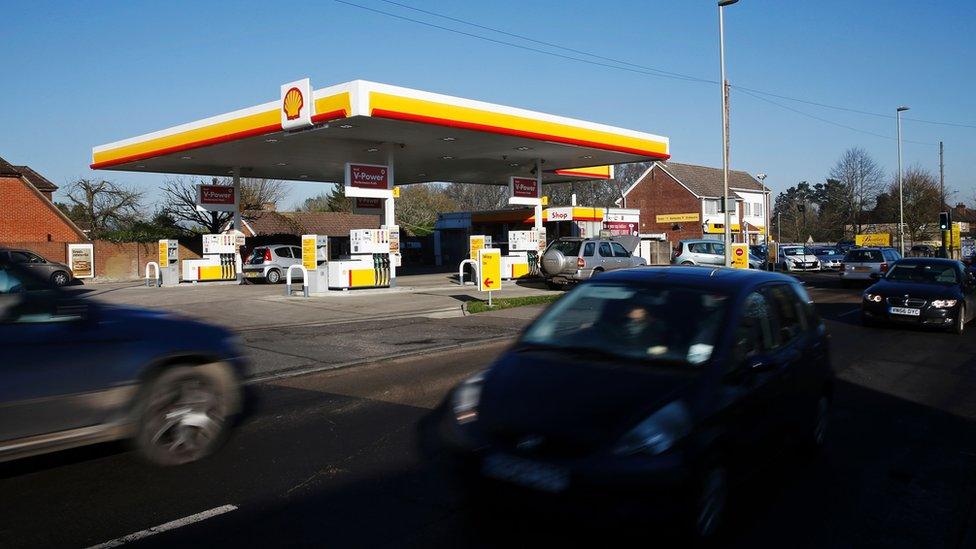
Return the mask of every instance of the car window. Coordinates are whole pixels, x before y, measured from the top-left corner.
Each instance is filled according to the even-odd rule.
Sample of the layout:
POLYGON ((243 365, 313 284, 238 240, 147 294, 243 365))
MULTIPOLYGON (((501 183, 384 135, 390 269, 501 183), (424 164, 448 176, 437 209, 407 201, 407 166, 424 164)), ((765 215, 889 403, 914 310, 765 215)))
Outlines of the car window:
POLYGON ((610 246, 609 242, 601 242, 599 246, 599 252, 600 256, 605 257, 613 257, 613 253, 610 246))
POLYGON ((30 257, 27 253, 18 251, 11 251, 10 256, 11 260, 16 263, 26 263, 30 261, 30 257))
POLYGON ((717 255, 724 255, 725 251, 724 244, 718 243, 712 243, 708 246, 710 246, 710 253, 717 255))
POLYGON ((806 317, 799 305, 799 301, 794 292, 790 291, 787 285, 783 284, 771 287, 767 290, 775 315, 774 346, 778 348, 788 345, 801 335, 806 330, 806 317))
POLYGON ((595 242, 588 242, 584 245, 583 256, 586 257, 592 257, 595 252, 595 242))
POLYGON ((567 257, 576 257, 579 253, 581 245, 581 241, 577 240, 559 240, 552 244, 551 248, 560 252, 567 257))
POLYGON ((290 248, 293 254, 294 259, 295 258, 302 258, 302 252, 301 248, 292 246, 290 248))
POLYGON ((791 284, 790 287, 798 298, 801 310, 806 321, 805 323, 807 328, 825 329, 822 320, 817 312, 813 302, 806 290, 801 284, 791 284))
POLYGON ((711 253, 709 248, 708 243, 698 242, 688 244, 689 251, 696 253, 711 253))
POLYGON ((845 262, 883 262, 881 250, 850 250, 845 257, 845 262))
POLYGON ((290 247, 280 247, 275 249, 274 250, 275 254, 280 257, 285 258, 291 258, 293 257, 290 247))
POLYGON ((903 263, 897 263, 891 268, 886 276, 886 280, 908 282, 926 284, 958 284, 960 281, 957 267, 953 265, 937 264, 915 264, 901 262, 903 263))
POLYGON ((735 329, 732 368, 740 367, 743 362, 753 356, 760 354, 772 348, 773 344, 772 327, 770 322, 771 312, 769 304, 765 296, 757 292, 753 292, 746 297, 742 309, 742 315, 735 329))
POLYGON ((631 254, 619 243, 615 242, 611 243, 615 257, 630 257, 631 254))

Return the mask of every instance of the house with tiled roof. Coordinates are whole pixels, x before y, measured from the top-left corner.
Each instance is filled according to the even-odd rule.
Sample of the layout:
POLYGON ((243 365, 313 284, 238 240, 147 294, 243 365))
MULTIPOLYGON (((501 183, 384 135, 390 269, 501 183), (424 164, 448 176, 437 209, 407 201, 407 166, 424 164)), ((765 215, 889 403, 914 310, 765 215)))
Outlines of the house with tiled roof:
MULTIPOLYGON (((674 162, 653 162, 653 164, 623 193, 622 206, 640 209, 640 233, 660 235, 673 242, 684 239, 701 238, 722 239, 724 232, 724 214, 720 212, 721 199, 724 195, 724 175, 722 169, 674 162)), ((764 238, 767 212, 770 206, 770 190, 757 179, 745 171, 729 170, 730 202, 734 201, 732 224, 733 240, 737 242, 760 243, 764 238)))
POLYGON ((59 187, 28 166, 15 166, 0 157, 0 245, 19 245, 26 242, 84 242, 88 240, 84 232, 63 213, 52 201, 53 194, 59 187))
MULTIPOLYGON (((365 215, 342 212, 283 212, 260 210, 249 210, 242 213, 242 231, 246 237, 278 235, 289 235, 300 236, 304 234, 314 234, 335 237, 349 237, 350 230, 357 229, 380 228, 379 217, 374 215, 365 215)), ((233 229, 233 222, 229 222, 224 230, 233 229)))

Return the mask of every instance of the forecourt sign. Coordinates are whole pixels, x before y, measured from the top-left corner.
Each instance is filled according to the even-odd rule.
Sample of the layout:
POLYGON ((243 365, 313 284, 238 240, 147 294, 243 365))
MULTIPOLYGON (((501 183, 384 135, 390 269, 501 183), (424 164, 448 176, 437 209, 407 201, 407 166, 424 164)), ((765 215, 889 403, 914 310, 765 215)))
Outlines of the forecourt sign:
MULTIPOLYGON (((268 102, 242 108, 214 110, 220 114, 162 129, 147 127, 146 133, 92 148, 91 169, 232 178, 237 188, 241 177, 277 179, 333 184, 341 180, 352 189, 351 198, 379 198, 383 203, 380 225, 397 226, 392 196, 393 187, 439 181, 513 187, 512 176, 526 180, 511 198, 542 202, 543 185, 614 176, 609 165, 669 159, 671 154, 669 140, 659 135, 493 103, 360 80, 314 88, 307 78, 268 88, 268 102), (353 179, 350 165, 365 166, 353 179)), ((119 112, 137 125, 150 117, 149 109, 165 94, 165 89, 142 98, 148 112, 119 112)), ((614 101, 612 94, 593 98, 594 106, 614 101)), ((240 212, 235 212, 235 228, 241 230, 240 212)), ((541 215, 536 216, 536 229, 541 228, 541 215)), ((106 105, 111 98, 100 98, 99 102, 106 105)))
POLYGON ((501 251, 497 248, 486 248, 479 250, 478 254, 479 276, 479 290, 489 292, 489 305, 491 305, 491 292, 501 289, 501 278, 502 274, 501 265, 501 251))
POLYGON ((732 259, 732 267, 739 269, 749 269, 749 249, 748 244, 740 243, 731 243, 732 259))
POLYGON ((234 186, 226 185, 199 184, 197 187, 197 194, 196 205, 209 211, 236 211, 238 208, 238 194, 234 186))
POLYGON ((74 277, 79 279, 86 278, 93 278, 95 273, 94 264, 93 244, 68 244, 68 251, 69 267, 74 277))

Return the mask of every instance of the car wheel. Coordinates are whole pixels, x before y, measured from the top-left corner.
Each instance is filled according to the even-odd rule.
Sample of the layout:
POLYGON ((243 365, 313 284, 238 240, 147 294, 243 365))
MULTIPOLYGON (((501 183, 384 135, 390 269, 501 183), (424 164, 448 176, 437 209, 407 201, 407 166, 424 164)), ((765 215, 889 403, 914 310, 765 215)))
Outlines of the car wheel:
POLYGON ((830 413, 830 399, 828 394, 823 394, 818 399, 814 409, 810 423, 804 427, 805 431, 802 435, 803 449, 812 454, 819 452, 825 444, 828 432, 830 413))
POLYGON ((266 281, 270 284, 278 284, 281 280, 281 276, 280 272, 276 269, 270 269, 266 275, 266 281))
POLYGON ((961 306, 958 313, 953 332, 960 335, 964 333, 966 321, 966 314, 965 307, 961 306))
POLYGON ((550 280, 546 280, 546 285, 547 289, 552 290, 561 290, 562 286, 559 284, 550 280))
POLYGON ((63 271, 57 271, 51 275, 51 283, 59 287, 65 286, 69 283, 70 279, 69 275, 63 271))
POLYGON ((728 495, 728 489, 727 474, 724 468, 716 467, 710 469, 701 477, 699 494, 695 505, 694 522, 694 532, 696 539, 705 540, 713 539, 720 527, 725 514, 728 495))
POLYGON ((684 261, 679 264, 682 265, 689 266, 694 265, 694 263, 690 261, 684 261))
POLYGON ((598 267, 593 270, 590 278, 594 278, 605 271, 603 269, 598 267))
POLYGON ((156 465, 167 466, 189 463, 207 456, 217 449, 226 435, 231 417, 237 410, 240 396, 235 376, 225 364, 212 363, 200 366, 179 366, 168 368, 150 383, 139 406, 135 444, 140 454, 148 461, 156 465))

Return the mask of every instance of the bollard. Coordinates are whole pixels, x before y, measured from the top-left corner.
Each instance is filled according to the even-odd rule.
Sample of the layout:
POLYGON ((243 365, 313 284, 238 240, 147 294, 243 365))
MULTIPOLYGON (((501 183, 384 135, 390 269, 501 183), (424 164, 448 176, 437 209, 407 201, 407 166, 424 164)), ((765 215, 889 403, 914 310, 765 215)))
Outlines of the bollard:
POLYGON ((292 296, 292 270, 297 268, 302 271, 303 277, 303 296, 308 299, 309 295, 308 283, 309 277, 308 270, 302 265, 297 264, 289 266, 286 272, 286 296, 292 296))
POLYGON ((161 272, 158 263, 149 261, 146 265, 145 272, 146 286, 152 286, 151 280, 149 275, 150 271, 150 266, 154 267, 156 276, 155 275, 156 286, 161 288, 161 272))
MULTIPOLYGON (((464 268, 465 264, 471 264, 477 279, 478 266, 477 262, 471 259, 467 259, 460 262, 459 268, 459 275, 458 282, 459 280, 459 285, 464 286, 464 268)), ((475 286, 477 283, 475 280, 475 286)))

